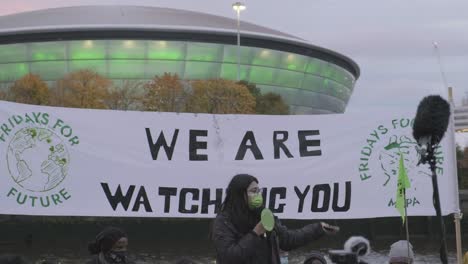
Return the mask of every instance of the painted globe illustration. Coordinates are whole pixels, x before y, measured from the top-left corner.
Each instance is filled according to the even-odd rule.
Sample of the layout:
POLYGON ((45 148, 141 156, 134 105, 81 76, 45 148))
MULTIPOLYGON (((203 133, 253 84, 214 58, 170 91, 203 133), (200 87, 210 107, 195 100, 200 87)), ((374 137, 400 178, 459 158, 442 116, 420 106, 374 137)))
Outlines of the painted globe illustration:
POLYGON ((389 138, 389 142, 385 145, 383 150, 379 154, 380 167, 381 167, 385 176, 384 187, 388 184, 392 178, 396 181, 398 177, 399 162, 400 158, 400 152, 404 158, 404 163, 407 172, 410 176, 412 171, 417 170, 420 174, 424 169, 421 167, 416 167, 419 160, 419 154, 416 149, 417 143, 416 141, 408 136, 404 135, 399 136, 394 135, 389 138))
POLYGON ((38 127, 28 127, 20 130, 14 135, 8 146, 7 157, 8 168, 11 176, 16 183, 25 189, 34 192, 43 192, 48 191, 54 188, 66 178, 68 172, 69 158, 69 154, 61 138, 52 131, 46 128, 38 127))

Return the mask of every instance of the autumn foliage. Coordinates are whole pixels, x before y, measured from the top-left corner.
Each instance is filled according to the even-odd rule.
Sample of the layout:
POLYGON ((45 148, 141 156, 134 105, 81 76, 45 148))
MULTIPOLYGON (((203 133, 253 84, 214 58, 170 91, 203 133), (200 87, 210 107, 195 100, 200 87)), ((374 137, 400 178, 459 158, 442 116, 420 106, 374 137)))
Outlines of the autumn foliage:
POLYGON ((32 74, 28 74, 14 82, 14 84, 10 87, 9 92, 8 99, 20 103, 40 105, 47 105, 49 102, 50 93, 47 84, 37 75, 32 74))
POLYGON ((108 108, 105 103, 105 99, 109 96, 109 89, 113 83, 110 80, 90 70, 82 70, 70 73, 62 79, 58 81, 53 93, 53 101, 56 106, 63 106, 79 108, 103 109, 108 108))
POLYGON ((187 105, 189 112, 221 114, 254 114, 256 104, 254 96, 249 91, 246 86, 234 82, 229 80, 219 79, 214 80, 201 80, 192 82, 192 94, 187 105))
POLYGON ((184 89, 182 83, 177 74, 173 74, 165 73, 162 77, 157 76, 152 80, 144 86, 145 92, 145 96, 142 101, 144 110, 150 111, 173 112, 184 112, 186 108, 186 99, 188 95, 184 89))
POLYGON ((49 86, 38 75, 28 74, 14 83, 4 91, 0 91, 0 100, 7 100, 30 104, 80 108, 128 110, 138 110, 168 112, 184 112, 222 114, 288 114, 290 110, 279 95, 270 93, 264 94, 253 84, 245 82, 236 82, 223 79, 201 80, 181 80, 177 74, 166 73, 161 76, 156 76, 148 82, 127 80, 113 82, 107 78, 95 72, 88 70, 81 70, 70 73, 49 86))

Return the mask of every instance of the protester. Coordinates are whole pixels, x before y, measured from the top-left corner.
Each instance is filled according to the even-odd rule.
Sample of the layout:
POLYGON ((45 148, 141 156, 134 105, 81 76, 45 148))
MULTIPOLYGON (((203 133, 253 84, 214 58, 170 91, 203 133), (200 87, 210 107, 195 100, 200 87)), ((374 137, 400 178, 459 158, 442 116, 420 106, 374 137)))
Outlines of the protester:
POLYGON ((37 261, 36 264, 60 264, 60 261, 53 259, 42 259, 44 260, 37 261))
POLYGON ((26 259, 21 256, 17 255, 2 255, 4 256, 0 256, 0 264, 27 264, 29 263, 26 259))
POLYGON ((128 261, 127 252, 128 240, 127 236, 124 231, 118 228, 112 227, 107 227, 96 236, 95 241, 91 242, 88 246, 88 250, 94 256, 87 264, 115 264, 120 263, 124 264, 133 263, 128 261))
POLYGON ((314 251, 310 253, 309 254, 306 258, 303 264, 327 264, 327 262, 323 255, 319 252, 318 251, 314 251))
POLYGON ((182 258, 176 261, 176 264, 196 264, 198 263, 189 258, 184 258, 186 257, 182 258))
POLYGON ((412 264, 414 261, 414 255, 412 245, 408 241, 404 240, 401 240, 391 245, 391 248, 389 254, 389 264, 412 264), (408 250, 408 244, 409 246, 409 253, 408 250))
POLYGON ((259 264, 280 264, 279 250, 288 251, 299 247, 318 239, 325 234, 332 234, 338 232, 338 227, 331 226, 325 223, 318 223, 310 224, 298 230, 288 230, 276 217, 274 228, 271 232, 267 232, 260 221, 261 212, 263 208, 263 198, 256 178, 250 175, 244 174, 240 174, 233 177, 227 188, 225 199, 214 222, 211 235, 214 242, 217 255, 217 264, 248 264, 252 263, 259 264))

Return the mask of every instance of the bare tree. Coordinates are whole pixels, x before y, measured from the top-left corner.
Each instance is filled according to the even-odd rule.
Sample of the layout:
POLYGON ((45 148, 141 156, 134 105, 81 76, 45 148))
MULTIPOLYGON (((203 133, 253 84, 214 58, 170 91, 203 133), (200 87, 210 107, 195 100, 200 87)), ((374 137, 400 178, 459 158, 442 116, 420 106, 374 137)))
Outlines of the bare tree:
POLYGON ((144 83, 139 81, 124 80, 121 85, 112 87, 109 91, 108 96, 105 101, 106 104, 109 109, 120 110, 133 110, 142 108, 141 101, 144 97, 143 92, 144 92, 143 87, 144 83))

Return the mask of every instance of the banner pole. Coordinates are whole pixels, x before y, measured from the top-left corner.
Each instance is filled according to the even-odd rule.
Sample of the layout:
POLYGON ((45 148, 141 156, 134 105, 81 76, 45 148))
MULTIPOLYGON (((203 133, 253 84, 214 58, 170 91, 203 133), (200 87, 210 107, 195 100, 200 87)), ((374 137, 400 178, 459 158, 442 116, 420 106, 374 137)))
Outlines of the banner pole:
POLYGON ((461 231, 461 227, 460 223, 463 216, 463 214, 459 211, 454 214, 455 229, 456 235, 456 242, 457 254, 457 258, 458 264, 463 264, 462 248, 461 231))
POLYGON ((410 258, 410 246, 409 229, 408 217, 407 210, 406 192, 406 189, 402 189, 404 190, 403 195, 404 195, 405 211, 405 226, 406 232, 407 248, 408 258, 410 258))
POLYGON ((462 248, 461 233, 461 228, 460 223, 463 216, 460 210, 459 193, 458 178, 457 173, 458 163, 457 165, 455 134, 456 133, 454 125, 454 113, 455 113, 454 109, 455 105, 453 99, 453 87, 447 87, 448 91, 448 97, 451 107, 451 118, 450 122, 451 134, 451 142, 453 147, 454 163, 454 171, 455 189, 457 208, 457 212, 454 213, 455 232, 456 238, 457 264, 463 264, 462 248))

